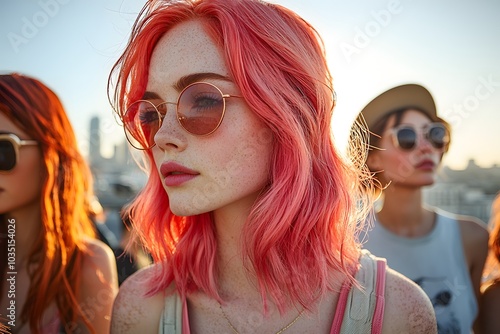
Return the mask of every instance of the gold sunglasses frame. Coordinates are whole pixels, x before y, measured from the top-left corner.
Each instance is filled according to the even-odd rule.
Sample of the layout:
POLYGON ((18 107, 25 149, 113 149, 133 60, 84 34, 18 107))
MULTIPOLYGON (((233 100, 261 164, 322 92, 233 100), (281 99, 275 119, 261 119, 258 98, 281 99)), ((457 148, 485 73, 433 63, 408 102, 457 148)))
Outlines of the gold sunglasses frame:
POLYGON ((36 140, 26 139, 25 140, 21 139, 16 135, 12 133, 4 133, 0 134, 0 141, 5 140, 9 141, 12 145, 14 147, 15 157, 15 162, 14 166, 10 169, 8 170, 4 170, 0 169, 0 173, 4 174, 10 172, 15 168, 19 161, 19 149, 24 146, 30 146, 39 145, 39 144, 36 140))
MULTIPOLYGON (((149 100, 137 100, 130 104, 124 114, 124 118, 127 113, 130 109, 132 105, 145 102, 151 105, 156 111, 158 115, 158 129, 162 127, 163 120, 167 115, 159 112, 158 107, 165 104, 171 104, 176 106, 176 118, 182 128, 187 132, 192 135, 197 136, 207 136, 213 133, 218 129, 224 118, 226 109, 226 99, 231 97, 242 98, 242 96, 229 94, 224 94, 220 88, 213 84, 208 82, 201 81, 197 81, 190 84, 183 88, 178 97, 176 102, 170 102, 166 101, 159 104, 155 105, 149 100), (219 121, 215 128, 209 132, 205 134, 196 134, 189 131, 182 123, 182 117, 180 117, 178 109, 180 100, 185 91, 193 86, 198 84, 209 85, 217 90, 220 94, 222 98, 223 102, 223 108, 221 116, 219 121)), ((126 122, 122 121, 126 138, 130 145, 136 149, 141 150, 146 150, 150 149, 156 145, 156 143, 152 143, 149 147, 137 147, 129 137, 129 134, 136 141, 140 143, 132 134, 132 132, 127 130, 126 122)))

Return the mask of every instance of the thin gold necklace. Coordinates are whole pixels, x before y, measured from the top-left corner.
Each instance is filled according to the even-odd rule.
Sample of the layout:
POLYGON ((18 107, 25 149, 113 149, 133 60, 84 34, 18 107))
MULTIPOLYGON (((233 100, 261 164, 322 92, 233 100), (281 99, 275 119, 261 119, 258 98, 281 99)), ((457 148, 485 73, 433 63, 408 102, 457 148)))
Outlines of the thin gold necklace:
MULTIPOLYGON (((281 334, 297 322, 304 312, 306 310, 302 310, 289 324, 282 328, 274 334, 281 334)), ((232 330, 235 334, 240 334, 230 321, 222 307, 222 306, 219 302, 219 306, 223 315, 223 316, 232 330)))

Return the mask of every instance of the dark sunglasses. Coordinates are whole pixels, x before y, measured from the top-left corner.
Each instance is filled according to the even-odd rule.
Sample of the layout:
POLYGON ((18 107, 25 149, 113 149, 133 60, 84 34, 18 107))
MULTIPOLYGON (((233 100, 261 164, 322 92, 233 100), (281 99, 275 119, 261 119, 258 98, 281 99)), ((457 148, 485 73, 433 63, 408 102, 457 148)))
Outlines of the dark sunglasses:
POLYGON ((213 133, 220 125, 224 117, 226 105, 225 99, 232 97, 242 97, 240 96, 224 94, 219 88, 212 84, 204 82, 197 82, 189 85, 182 90, 176 103, 168 102, 162 102, 156 105, 151 100, 138 100, 131 104, 127 109, 123 117, 123 122, 126 136, 128 141, 134 148, 142 150, 149 149, 155 145, 154 136, 160 128, 163 120, 167 112, 167 104, 176 104, 176 114, 178 122, 188 133, 199 136, 204 136, 213 133))
POLYGON ((38 142, 34 140, 22 140, 14 134, 0 134, 0 172, 8 172, 12 170, 16 165, 18 161, 19 157, 19 148, 23 146, 32 145, 38 145, 38 142))
MULTIPOLYGON (((449 131, 445 125, 441 123, 430 123, 423 128, 422 131, 423 136, 434 148, 445 151, 448 149, 450 140, 449 131)), ((411 150, 416 147, 419 138, 417 131, 414 127, 407 125, 401 125, 392 129, 392 136, 394 145, 404 150, 411 150)))

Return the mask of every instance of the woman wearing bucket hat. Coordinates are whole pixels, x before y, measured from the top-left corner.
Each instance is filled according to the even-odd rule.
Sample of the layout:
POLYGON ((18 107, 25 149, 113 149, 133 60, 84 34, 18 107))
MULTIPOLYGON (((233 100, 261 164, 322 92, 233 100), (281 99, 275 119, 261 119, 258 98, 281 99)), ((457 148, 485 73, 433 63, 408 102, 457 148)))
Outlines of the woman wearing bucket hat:
POLYGON ((417 84, 405 84, 388 90, 369 102, 358 116, 357 123, 369 127, 370 149, 368 153, 366 163, 380 189, 380 202, 374 215, 374 226, 366 233, 364 247, 374 254, 387 258, 389 266, 407 276, 422 287, 433 303, 440 333, 470 333, 478 313, 478 298, 481 275, 487 252, 488 232, 476 218, 453 215, 425 205, 422 200, 422 187, 434 184, 438 167, 450 144, 450 132, 448 124, 437 115, 434 99, 427 89, 417 84))

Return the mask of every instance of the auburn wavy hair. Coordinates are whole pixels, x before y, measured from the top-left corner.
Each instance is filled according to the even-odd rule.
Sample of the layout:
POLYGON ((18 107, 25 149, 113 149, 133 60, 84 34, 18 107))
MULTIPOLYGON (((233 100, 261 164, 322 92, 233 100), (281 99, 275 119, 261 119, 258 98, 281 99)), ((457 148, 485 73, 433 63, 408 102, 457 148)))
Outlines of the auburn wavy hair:
MULTIPOLYGON (((294 300, 308 308, 318 295, 337 286, 331 280, 332 270, 338 271, 350 280, 358 262, 360 248, 355 233, 364 214, 359 201, 359 172, 335 149, 331 132, 331 119, 335 101, 331 75, 327 66, 322 40, 314 28, 295 13, 281 6, 252 0, 228 0, 185 1, 151 1, 146 4, 135 23, 128 45, 111 72, 108 83, 110 101, 121 118, 129 104, 142 96, 147 84, 151 55, 160 38, 179 23, 198 19, 221 50, 233 79, 251 109, 271 129, 273 138, 269 185, 254 205, 242 232, 243 260, 256 274, 265 305, 268 294, 282 311, 294 300)), ((182 296, 199 289, 220 301, 217 288, 216 238, 210 212, 188 217, 175 216, 169 209, 169 199, 163 188, 150 150, 145 150, 150 175, 145 187, 128 209, 136 233, 144 243, 156 262, 165 263, 149 283, 149 295, 163 291, 173 283, 182 296)))
POLYGON ((498 194, 492 206, 492 210, 491 221, 492 230, 490 235, 489 244, 492 254, 495 258, 498 264, 500 265, 500 194, 498 194))
POLYGON ((483 273, 483 282, 481 286, 482 291, 486 290, 491 285, 500 283, 500 193, 498 193, 493 202, 491 208, 491 214, 489 224, 490 229, 489 246, 489 252, 483 273))
MULTIPOLYGON (((84 241, 85 236, 95 237, 95 232, 88 214, 88 199, 92 191, 92 178, 88 167, 78 148, 75 136, 62 104, 56 94, 38 80, 24 75, 16 74, 0 75, 0 111, 38 143, 42 154, 44 176, 42 190, 40 197, 42 231, 30 250, 27 265, 30 284, 25 305, 19 314, 21 320, 29 325, 32 333, 40 333, 42 315, 51 303, 56 302, 61 322, 66 325, 71 325, 78 321, 82 321, 91 329, 91 323, 82 312, 77 300, 79 293, 83 256, 87 252, 84 241)), ((2 263, 1 274, 5 275, 7 265, 2 263)), ((7 223, 5 215, 0 218, 2 226, 7 223)), ((18 233, 28 233, 28 231, 18 231, 18 233)))

